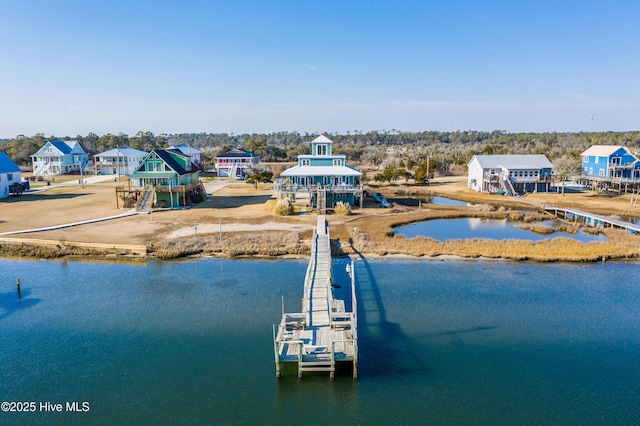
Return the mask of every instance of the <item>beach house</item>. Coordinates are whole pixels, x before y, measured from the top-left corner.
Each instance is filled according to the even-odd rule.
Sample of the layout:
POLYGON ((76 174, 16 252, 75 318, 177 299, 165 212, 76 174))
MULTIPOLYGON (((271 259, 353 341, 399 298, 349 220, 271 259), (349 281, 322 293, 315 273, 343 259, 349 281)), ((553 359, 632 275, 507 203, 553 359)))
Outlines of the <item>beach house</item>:
POLYGON ((176 149, 157 149, 152 151, 143 159, 134 172, 128 176, 133 186, 153 194, 147 197, 152 199, 154 206, 170 208, 187 207, 196 202, 203 200, 206 195, 205 189, 199 179, 199 171, 191 161, 191 157, 176 149))
POLYGON ((312 153, 308 155, 299 155, 298 164, 282 172, 276 183, 276 189, 282 195, 288 195, 295 199, 300 198, 307 198, 311 207, 322 211, 333 206, 339 201, 353 205, 359 204, 362 208, 363 192, 361 181, 362 173, 356 168, 346 165, 346 155, 333 155, 332 150, 333 141, 322 135, 311 141, 312 153))
POLYGON ((94 155, 95 171, 97 175, 113 175, 118 177, 128 175, 134 172, 147 155, 150 153, 131 148, 125 147, 123 148, 116 148, 94 155))
POLYGON ((32 156, 33 171, 35 176, 52 176, 75 173, 83 173, 88 163, 88 155, 77 141, 73 140, 68 141, 56 140, 54 141, 49 141, 32 156))
POLYGON ((512 196, 528 192, 548 192, 551 184, 553 167, 545 155, 475 155, 468 164, 468 187, 478 192, 499 193, 512 196))
POLYGON ((636 157, 626 148, 621 146, 607 145, 593 145, 581 154, 582 164, 582 172, 589 180, 618 180, 635 181, 640 180, 640 163, 636 157))
POLYGON ((0 198, 5 198, 12 194, 18 194, 22 193, 21 174, 21 170, 11 159, 6 153, 0 151, 0 198))
POLYGON ((216 164, 215 164, 217 175, 223 177, 243 178, 250 169, 258 169, 260 165, 260 156, 252 152, 240 148, 236 148, 230 150, 223 154, 216 157, 216 164))

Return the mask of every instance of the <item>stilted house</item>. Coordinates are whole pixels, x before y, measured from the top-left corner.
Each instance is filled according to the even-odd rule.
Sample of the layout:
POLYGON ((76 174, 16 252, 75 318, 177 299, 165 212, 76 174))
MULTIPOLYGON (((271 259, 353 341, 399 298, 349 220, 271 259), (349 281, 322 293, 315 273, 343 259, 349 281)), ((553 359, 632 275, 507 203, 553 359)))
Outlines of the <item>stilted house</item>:
POLYGON ((605 145, 593 145, 581 154, 582 162, 582 171, 588 180, 593 181, 611 181, 616 180, 626 182, 631 181, 635 182, 640 180, 640 163, 636 157, 626 148, 621 146, 605 145))
POLYGON ((88 155, 77 141, 73 140, 69 141, 56 140, 58 141, 48 141, 39 151, 32 155, 33 171, 35 176, 52 176, 75 173, 83 173, 88 163, 88 155))
POLYGON ((143 200, 149 198, 156 207, 167 208, 189 207, 194 203, 203 200, 206 194, 203 186, 199 179, 199 171, 191 161, 190 156, 184 155, 181 151, 172 149, 162 150, 157 148, 147 155, 133 173, 128 176, 135 188, 144 189, 144 193, 151 193, 151 196, 142 196, 143 200))
POLYGON ((283 195, 288 195, 295 199, 300 198, 307 199, 311 207, 323 211, 327 208, 333 207, 337 202, 341 201, 352 206, 358 204, 362 207, 363 189, 361 182, 362 173, 358 170, 345 164, 346 156, 332 154, 332 141, 322 134, 312 141, 312 154, 299 156, 297 165, 282 172, 276 184, 276 189, 283 195))
POLYGON ((6 153, 0 151, 0 198, 5 198, 12 194, 21 194, 23 187, 21 181, 21 170, 11 159, 6 153))
POLYGON ((252 152, 240 148, 236 148, 230 150, 216 158, 216 171, 218 176, 225 177, 241 178, 247 175, 247 171, 250 169, 258 169, 260 166, 260 156, 252 152))
POLYGON ((513 196, 529 192, 548 192, 552 181, 553 166, 544 155, 475 155, 468 164, 468 187, 478 192, 497 193, 513 196))
POLYGON ((149 153, 131 148, 126 147, 124 148, 116 148, 94 155, 95 162, 96 174, 103 175, 125 176, 135 172, 139 165, 149 153))

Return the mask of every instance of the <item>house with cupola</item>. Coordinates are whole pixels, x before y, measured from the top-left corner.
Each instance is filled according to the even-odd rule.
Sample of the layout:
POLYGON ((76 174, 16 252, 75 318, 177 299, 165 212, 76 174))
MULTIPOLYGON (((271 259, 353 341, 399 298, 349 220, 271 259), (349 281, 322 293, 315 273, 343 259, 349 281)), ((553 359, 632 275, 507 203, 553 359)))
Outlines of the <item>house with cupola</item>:
POLYGON ((322 134, 311 142, 311 155, 299 155, 297 165, 282 172, 276 184, 276 189, 283 195, 288 195, 295 199, 308 197, 309 203, 311 207, 320 211, 333 207, 339 200, 352 206, 358 205, 362 208, 363 194, 363 189, 361 181, 362 173, 357 169, 346 164, 346 155, 333 154, 332 149, 333 141, 322 134))

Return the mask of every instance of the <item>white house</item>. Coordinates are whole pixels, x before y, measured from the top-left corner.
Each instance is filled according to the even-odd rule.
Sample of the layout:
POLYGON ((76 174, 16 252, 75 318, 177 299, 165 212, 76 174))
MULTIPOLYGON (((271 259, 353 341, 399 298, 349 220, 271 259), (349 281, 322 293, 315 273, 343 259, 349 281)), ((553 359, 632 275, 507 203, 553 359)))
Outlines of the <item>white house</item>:
POLYGON ((105 175, 125 176, 134 173, 140 164, 149 153, 135 149, 126 147, 124 148, 116 148, 94 155, 95 160, 96 174, 105 175))
POLYGON ((475 155, 468 164, 468 187, 478 192, 501 193, 512 196, 519 193, 548 191, 551 183, 552 171, 553 166, 544 155, 475 155))
POLYGON ((202 151, 198 149, 184 145, 177 146, 171 146, 166 149, 174 149, 179 150, 183 154, 190 157, 192 162, 198 169, 202 169, 201 157, 202 151))
POLYGON ((88 163, 88 155, 77 141, 73 140, 69 141, 56 140, 47 142, 38 152, 31 156, 32 158, 34 175, 39 176, 52 176, 70 173, 76 173, 84 171, 88 163))
POLYGON ((0 151, 0 198, 8 197, 12 193, 21 193, 21 169, 16 165, 6 153, 0 151), (16 186, 20 187, 19 190, 16 186))
POLYGON ((216 171, 218 176, 227 177, 238 177, 246 175, 246 169, 255 169, 259 168, 260 162, 260 156, 252 152, 239 148, 235 148, 217 157, 216 158, 216 171))

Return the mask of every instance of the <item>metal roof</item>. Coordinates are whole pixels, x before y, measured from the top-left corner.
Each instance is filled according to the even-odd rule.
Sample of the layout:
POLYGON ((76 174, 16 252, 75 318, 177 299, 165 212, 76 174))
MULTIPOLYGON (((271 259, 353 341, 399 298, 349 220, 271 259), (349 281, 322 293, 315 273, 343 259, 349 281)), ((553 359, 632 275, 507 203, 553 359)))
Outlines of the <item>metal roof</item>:
POLYGON ((121 156, 119 157, 128 156, 146 156, 150 153, 132 148, 124 147, 126 148, 115 148, 95 155, 95 157, 116 157, 121 156))
POLYGON ((311 142, 313 143, 318 142, 329 143, 333 143, 333 141, 326 137, 327 136, 321 135, 319 136, 311 142))
POLYGON ((583 156, 588 156, 609 157, 617 151, 621 149, 625 150, 627 153, 631 154, 628 149, 622 146, 614 145, 593 145, 581 154, 583 156))
POLYGON ((0 173, 6 173, 21 172, 21 170, 11 159, 5 152, 0 152, 0 173))
POLYGON ((554 168, 545 155, 539 154, 535 154, 533 155, 475 155, 472 159, 469 164, 475 159, 477 160, 482 169, 496 168, 519 169, 554 168))
POLYGON ((287 177, 298 176, 304 177, 311 176, 362 176, 362 173, 356 169, 346 166, 294 166, 281 173, 281 176, 287 177))

